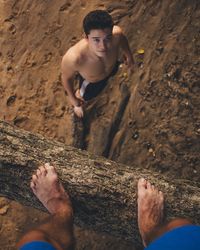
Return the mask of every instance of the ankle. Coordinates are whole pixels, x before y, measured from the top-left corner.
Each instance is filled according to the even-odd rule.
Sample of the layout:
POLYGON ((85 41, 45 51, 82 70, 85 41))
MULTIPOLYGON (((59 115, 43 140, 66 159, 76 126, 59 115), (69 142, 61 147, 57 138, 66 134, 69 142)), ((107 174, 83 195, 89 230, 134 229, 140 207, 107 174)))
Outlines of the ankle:
POLYGON ((143 243, 146 248, 151 242, 152 242, 159 237, 164 233, 162 226, 158 226, 156 227, 152 230, 146 231, 148 232, 143 232, 142 237, 143 243))

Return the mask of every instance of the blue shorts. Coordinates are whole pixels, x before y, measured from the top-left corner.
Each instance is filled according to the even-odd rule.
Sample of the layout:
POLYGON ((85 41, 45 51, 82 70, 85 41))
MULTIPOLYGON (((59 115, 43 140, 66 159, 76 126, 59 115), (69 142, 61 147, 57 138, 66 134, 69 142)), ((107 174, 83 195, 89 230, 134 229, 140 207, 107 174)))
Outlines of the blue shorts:
POLYGON ((186 225, 174 229, 168 232, 161 236, 150 244, 145 250, 200 250, 200 226, 190 225, 186 225))
POLYGON ((34 241, 27 243, 23 245, 20 249, 21 250, 56 250, 56 248, 49 243, 48 242, 40 241, 34 241))
POLYGON ((121 62, 119 61, 117 61, 112 71, 109 76, 108 76, 104 79, 100 81, 91 83, 86 80, 78 73, 77 78, 79 81, 80 94, 82 98, 86 101, 88 101, 95 97, 106 87, 108 83, 108 79, 116 74, 120 65, 121 62))

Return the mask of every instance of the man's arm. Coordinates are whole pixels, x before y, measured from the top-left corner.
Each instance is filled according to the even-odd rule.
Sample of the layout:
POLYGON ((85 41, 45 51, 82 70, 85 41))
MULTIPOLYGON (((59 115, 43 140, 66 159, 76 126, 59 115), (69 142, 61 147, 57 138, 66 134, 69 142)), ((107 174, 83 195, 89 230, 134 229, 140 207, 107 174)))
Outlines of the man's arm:
POLYGON ((125 57, 125 61, 128 67, 132 67, 134 63, 133 57, 130 49, 128 41, 125 35, 122 33, 120 41, 120 45, 122 46, 120 46, 125 57))
POLYGON ((125 59, 125 65, 126 63, 129 68, 132 68, 134 64, 134 62, 131 50, 127 39, 122 30, 119 26, 114 26, 114 30, 115 34, 117 34, 119 37, 119 47, 121 48, 123 55, 125 59))
POLYGON ((74 107, 76 106, 80 106, 80 100, 76 98, 73 87, 73 84, 74 76, 76 72, 77 64, 77 60, 74 54, 69 50, 65 55, 62 60, 61 66, 62 76, 62 83, 64 87, 68 94, 70 102, 74 107))

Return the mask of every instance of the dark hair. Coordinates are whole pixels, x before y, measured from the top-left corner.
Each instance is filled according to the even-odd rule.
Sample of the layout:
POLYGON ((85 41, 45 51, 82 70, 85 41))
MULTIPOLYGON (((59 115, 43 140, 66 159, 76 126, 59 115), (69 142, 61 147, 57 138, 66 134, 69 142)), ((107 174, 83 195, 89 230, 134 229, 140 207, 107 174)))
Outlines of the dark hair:
POLYGON ((92 29, 98 29, 113 28, 113 21, 111 16, 107 11, 101 10, 96 10, 89 12, 85 17, 83 21, 83 28, 86 35, 88 35, 92 29))

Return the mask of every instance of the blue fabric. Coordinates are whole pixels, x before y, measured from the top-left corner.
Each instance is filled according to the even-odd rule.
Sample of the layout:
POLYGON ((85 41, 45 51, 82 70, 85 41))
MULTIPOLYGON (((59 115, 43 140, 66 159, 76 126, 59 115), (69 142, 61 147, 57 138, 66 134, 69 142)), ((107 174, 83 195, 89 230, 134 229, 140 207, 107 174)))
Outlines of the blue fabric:
MULTIPOLYGON (((108 83, 108 79, 116 74, 120 65, 121 62, 119 61, 117 61, 112 71, 109 76, 108 76, 104 79, 100 81, 91 83, 88 84, 85 90, 85 92, 83 96, 83 99, 86 101, 88 101, 95 97, 105 88, 108 83)), ((81 88, 82 84, 85 79, 79 74, 77 76, 79 80, 79 88, 81 88)))
POLYGON ((56 250, 56 248, 49 243, 48 242, 40 241, 34 241, 27 243, 23 245, 20 249, 21 250, 56 250))
POLYGON ((200 226, 191 225, 187 225, 185 226, 179 227, 172 230, 166 233, 151 243, 145 250, 200 250, 200 226))

